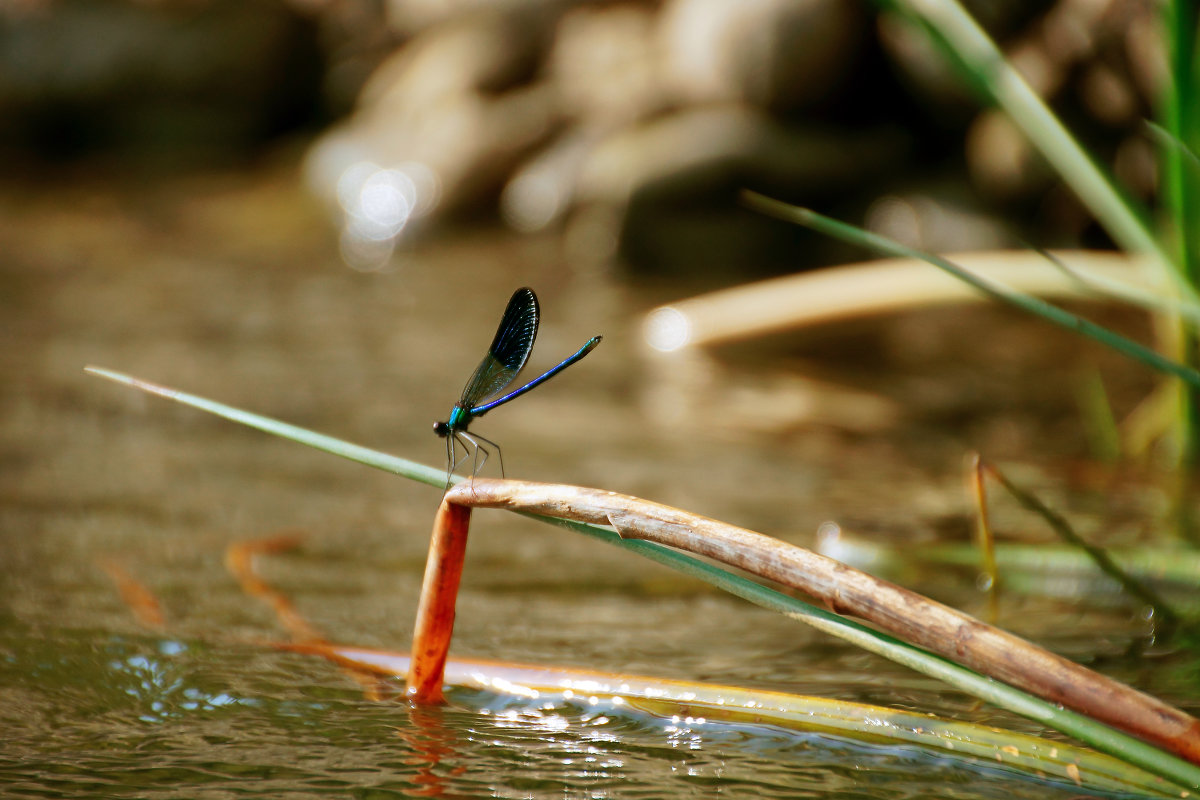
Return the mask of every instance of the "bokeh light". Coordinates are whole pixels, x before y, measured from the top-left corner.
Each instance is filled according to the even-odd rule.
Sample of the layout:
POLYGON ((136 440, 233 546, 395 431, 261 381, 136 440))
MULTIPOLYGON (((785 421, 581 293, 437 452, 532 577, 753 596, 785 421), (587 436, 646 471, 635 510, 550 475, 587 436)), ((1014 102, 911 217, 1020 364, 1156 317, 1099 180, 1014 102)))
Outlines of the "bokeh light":
POLYGON ((645 340, 650 347, 661 352, 672 352, 684 347, 691 341, 691 323, 686 315, 674 308, 667 306, 653 311, 647 318, 643 331, 645 340))

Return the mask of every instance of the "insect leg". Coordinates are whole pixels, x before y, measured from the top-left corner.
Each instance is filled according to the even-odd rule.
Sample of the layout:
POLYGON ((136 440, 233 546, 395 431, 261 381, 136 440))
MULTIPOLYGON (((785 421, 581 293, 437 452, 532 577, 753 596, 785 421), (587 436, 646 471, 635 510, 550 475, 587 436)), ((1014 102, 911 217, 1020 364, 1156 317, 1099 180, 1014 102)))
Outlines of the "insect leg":
MULTIPOLYGON (((475 446, 479 447, 478 442, 484 442, 495 450, 500 462, 502 477, 506 477, 502 452, 501 447, 495 442, 476 433, 472 434, 477 441, 475 446)), ((479 464, 481 468, 486 461, 487 455, 491 452, 486 449, 481 447, 485 455, 484 461, 479 464)))
POLYGON ((490 441, 476 434, 464 434, 472 443, 475 448, 472 473, 472 480, 486 463, 491 452, 480 444, 481 441, 491 443, 490 441), (482 453, 482 459, 479 457, 482 453))
POLYGON ((462 444, 464 451, 464 455, 455 459, 453 462, 452 470, 457 470, 465 460, 470 450, 470 446, 475 444, 473 439, 468 436, 464 438, 463 434, 459 433, 455 433, 453 438, 457 440, 458 444, 462 444))
POLYGON ((454 443, 455 435, 452 434, 445 437, 446 441, 447 470, 446 475, 446 482, 443 495, 449 490, 454 468, 454 443))

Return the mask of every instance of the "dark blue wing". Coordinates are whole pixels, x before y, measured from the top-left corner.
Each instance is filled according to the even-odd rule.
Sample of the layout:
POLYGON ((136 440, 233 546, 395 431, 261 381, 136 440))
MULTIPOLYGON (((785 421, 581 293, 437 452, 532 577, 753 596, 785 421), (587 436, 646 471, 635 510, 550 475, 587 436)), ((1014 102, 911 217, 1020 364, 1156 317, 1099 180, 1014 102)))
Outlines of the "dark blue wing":
POLYGON ((489 350, 464 388, 459 405, 468 410, 478 405, 484 400, 500 392, 514 380, 524 366, 533 347, 538 328, 540 312, 536 294, 525 286, 514 293, 507 306, 489 350))

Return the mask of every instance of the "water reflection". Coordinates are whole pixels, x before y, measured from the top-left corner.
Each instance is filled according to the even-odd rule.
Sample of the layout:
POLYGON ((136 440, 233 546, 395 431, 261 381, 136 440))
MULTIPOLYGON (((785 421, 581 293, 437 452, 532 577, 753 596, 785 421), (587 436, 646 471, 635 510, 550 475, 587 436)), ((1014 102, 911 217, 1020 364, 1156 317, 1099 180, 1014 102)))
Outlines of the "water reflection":
POLYGON ((138 719, 144 722, 160 722, 192 712, 213 710, 244 701, 221 691, 208 691, 196 686, 188 685, 177 661, 170 660, 187 652, 187 646, 181 642, 167 640, 158 643, 157 654, 138 653, 108 661, 109 669, 114 673, 112 680, 115 685, 123 685, 125 694, 134 699, 139 706, 149 709, 139 714, 138 719))
POLYGON ((826 734, 710 720, 694 716, 663 717, 581 691, 570 700, 503 696, 482 690, 453 689, 448 708, 412 708, 405 703, 368 701, 342 674, 323 661, 256 647, 210 647, 174 639, 119 639, 99 631, 81 631, 38 652, 15 653, 11 645, 30 640, 31 631, 7 629, 0 647, 11 655, 0 664, 0 681, 9 697, 26 697, 19 720, 11 718, 13 706, 1 711, 10 735, 0 759, 0 786, 5 796, 32 797, 51 789, 76 797, 169 797, 247 791, 263 796, 345 797, 348 791, 364 796, 545 797, 709 796, 713 791, 745 791, 761 797, 828 796, 829 791, 851 791, 862 797, 923 796, 958 783, 971 798, 1067 798, 1076 787, 1019 779, 993 765, 933 755, 918 748, 855 743, 826 734), (107 685, 115 691, 81 707, 79 693, 107 685), (858 783, 869 771, 874 789, 858 783), (31 736, 39 718, 49 723, 31 736))
POLYGON ((396 733, 399 738, 410 747, 414 755, 409 761, 418 767, 412 779, 414 787, 404 793, 414 796, 439 797, 446 795, 447 777, 437 770, 443 762, 450 762, 449 776, 461 775, 466 766, 453 766, 460 757, 459 738, 455 726, 447 724, 444 711, 441 707, 409 706, 409 721, 413 727, 398 727, 396 733))

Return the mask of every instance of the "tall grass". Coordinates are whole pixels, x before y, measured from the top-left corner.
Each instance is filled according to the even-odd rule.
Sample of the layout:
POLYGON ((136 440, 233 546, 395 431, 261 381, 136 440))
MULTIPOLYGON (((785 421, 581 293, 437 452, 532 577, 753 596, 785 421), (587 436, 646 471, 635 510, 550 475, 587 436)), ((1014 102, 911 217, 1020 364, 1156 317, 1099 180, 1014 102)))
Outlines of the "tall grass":
MULTIPOLYGON (((1200 281, 1200 186, 1200 173, 1197 169, 1195 155, 1200 145, 1200 81, 1197 42, 1200 13, 1194 0, 1169 0, 1164 11, 1164 33, 1167 49, 1170 80, 1159 117, 1168 136, 1162 146, 1161 171, 1162 202, 1167 220, 1166 233, 1174 263, 1189 285, 1194 286, 1200 281)), ((1181 461, 1188 471, 1195 470, 1200 443, 1200 390, 1180 388, 1181 461)), ((1177 323, 1180 357, 1193 365, 1200 360, 1197 325, 1180 319, 1177 323)))
MULTIPOLYGON (((1193 305, 1200 296, 1200 172, 1196 155, 1200 150, 1200 62, 1196 56, 1200 7, 1194 0, 1166 0, 1163 6, 1163 39, 1167 50, 1168 81, 1159 100, 1160 190, 1158 219, 1125 194, 1109 174, 1084 149, 957 0, 876 0, 877 4, 925 32, 964 79, 988 102, 1003 110, 1124 251, 1147 257, 1164 291, 1193 305)), ((1200 388, 1176 381, 1180 401, 1174 423, 1177 463, 1188 473, 1200 463, 1200 388)), ((1177 313, 1162 310, 1160 351, 1193 372, 1200 362, 1200 327, 1177 313)))

